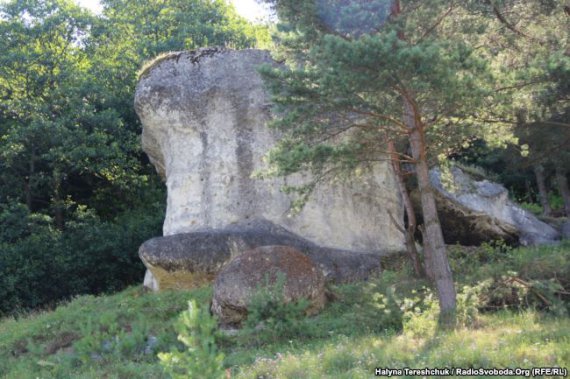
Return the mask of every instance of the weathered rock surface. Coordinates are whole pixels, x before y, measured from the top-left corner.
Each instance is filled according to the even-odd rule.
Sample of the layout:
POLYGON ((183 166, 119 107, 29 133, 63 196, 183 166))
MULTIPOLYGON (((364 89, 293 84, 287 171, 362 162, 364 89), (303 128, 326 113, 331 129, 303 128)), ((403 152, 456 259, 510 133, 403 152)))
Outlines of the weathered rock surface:
POLYGON ((244 50, 202 49, 194 52, 174 53, 161 59, 144 72, 137 86, 135 97, 136 110, 144 126, 142 138, 143 148, 161 176, 165 179, 168 191, 167 212, 163 230, 165 235, 226 228, 234 223, 250 220, 268 220, 320 245, 355 251, 386 253, 404 250, 404 237, 392 222, 389 215, 403 220, 403 210, 392 169, 387 162, 376 162, 363 178, 347 184, 339 183, 321 186, 299 215, 291 217, 287 214, 291 204, 289 197, 279 190, 286 182, 282 179, 254 179, 252 174, 265 168, 263 157, 279 137, 267 127, 270 98, 264 90, 262 80, 256 69, 261 65, 272 62, 267 52, 258 50, 244 50))
POLYGON ((365 280, 381 271, 380 258, 377 254, 351 251, 321 247, 286 230, 268 221, 252 221, 247 223, 233 225, 220 230, 206 230, 150 239, 140 246, 139 255, 145 265, 152 273, 146 280, 154 290, 191 288, 213 280, 224 264, 247 250, 270 245, 281 245, 296 248, 311 259, 321 271, 326 280, 335 283, 347 283, 365 280))
POLYGON ((217 276, 214 284, 211 310, 219 319, 222 324, 238 324, 247 318, 248 311, 247 309, 252 297, 260 287, 275 284, 279 273, 284 274, 283 299, 285 303, 295 302, 303 298, 309 300, 308 315, 315 314, 323 308, 326 302, 325 289, 325 281, 321 272, 308 257, 296 249, 288 246, 267 246, 248 251, 233 259, 225 266, 217 276))
POLYGON ((476 181, 457 167, 452 167, 450 178, 442 181, 442 175, 439 169, 430 170, 430 180, 436 191, 436 199, 445 239, 448 244, 460 243, 466 245, 473 245, 488 241, 502 239, 510 243, 519 243, 523 246, 555 243, 560 237, 559 233, 549 225, 539 220, 531 213, 519 207, 508 198, 508 192, 502 185, 485 180, 476 181))

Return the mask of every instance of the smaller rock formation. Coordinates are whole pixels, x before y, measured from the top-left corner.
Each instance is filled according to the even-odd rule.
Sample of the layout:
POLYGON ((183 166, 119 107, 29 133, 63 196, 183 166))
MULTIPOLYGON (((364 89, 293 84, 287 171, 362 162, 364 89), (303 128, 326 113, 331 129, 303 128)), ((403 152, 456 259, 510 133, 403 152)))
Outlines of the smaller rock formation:
POLYGON ((508 192, 502 185, 485 180, 477 181, 457 167, 452 167, 449 178, 442 179, 442 173, 440 169, 434 169, 430 171, 430 179, 435 190, 438 210, 446 243, 453 244, 474 245, 489 241, 502 239, 509 243, 518 243, 524 246, 555 243, 560 237, 559 233, 549 225, 539 220, 531 213, 521 208, 508 198, 508 192))
POLYGON ((148 288, 155 290, 193 288, 202 284, 212 282, 215 276, 228 261, 245 251, 268 245, 281 245, 294 247, 312 259, 328 281, 335 283, 348 283, 365 280, 381 271, 379 254, 367 253, 321 247, 268 221, 256 221, 235 224, 227 228, 188 233, 177 234, 170 236, 153 238, 143 243, 139 249, 139 256, 149 271, 145 279, 148 288))
POLYGON ((369 277, 380 272, 380 256, 373 253, 366 253, 321 247, 268 221, 257 220, 245 223, 238 223, 223 229, 208 230, 154 238, 143 243, 139 249, 139 256, 152 275, 148 274, 145 278, 148 287, 155 290, 192 288, 212 281, 223 265, 239 254, 258 247, 272 245, 282 245, 296 248, 309 257, 317 266, 328 281, 336 283, 345 283, 365 280, 369 277))
POLYGON ((303 298, 309 300, 308 314, 315 314, 323 308, 326 302, 325 289, 325 281, 321 272, 309 258, 296 249, 285 246, 265 246, 248 251, 235 258, 225 266, 216 278, 213 289, 212 311, 224 325, 237 325, 246 319, 248 312, 247 308, 253 296, 263 285, 274 285, 280 272, 284 275, 283 296, 285 303, 295 302, 303 298))

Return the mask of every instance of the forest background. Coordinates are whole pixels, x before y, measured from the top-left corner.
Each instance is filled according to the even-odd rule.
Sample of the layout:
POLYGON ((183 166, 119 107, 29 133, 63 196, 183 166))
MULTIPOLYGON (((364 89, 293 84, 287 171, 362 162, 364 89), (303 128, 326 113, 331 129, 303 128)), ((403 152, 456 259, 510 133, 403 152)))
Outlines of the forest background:
MULTIPOLYGON (((103 0, 103 13, 96 15, 67 0, 12 0, 0 4, 0 214, 0 315, 51 305, 78 294, 112 292, 141 281, 144 270, 136 251, 144 240, 160 234, 164 215, 165 189, 140 148, 141 126, 134 112, 133 97, 138 71, 145 62, 164 52, 217 45, 231 48, 270 47, 270 27, 248 22, 224 1, 174 0, 138 2, 122 0, 103 0)), ((529 1, 524 14, 505 11, 522 2, 492 2, 480 11, 482 23, 491 18, 504 37, 484 42, 496 48, 496 54, 488 56, 489 64, 495 66, 503 87, 510 87, 511 118, 497 120, 469 120, 492 136, 498 120, 508 131, 508 138, 486 139, 466 135, 456 145, 446 145, 440 156, 457 161, 472 171, 504 184, 513 198, 537 213, 548 217, 570 213, 567 177, 570 166, 568 112, 570 68, 567 49, 547 50, 553 46, 560 47, 567 43, 567 17, 559 1, 529 1), (531 47, 538 43, 522 35, 529 33, 551 41, 534 56, 531 47), (559 23, 533 23, 533 19, 547 21, 553 17, 559 23)))

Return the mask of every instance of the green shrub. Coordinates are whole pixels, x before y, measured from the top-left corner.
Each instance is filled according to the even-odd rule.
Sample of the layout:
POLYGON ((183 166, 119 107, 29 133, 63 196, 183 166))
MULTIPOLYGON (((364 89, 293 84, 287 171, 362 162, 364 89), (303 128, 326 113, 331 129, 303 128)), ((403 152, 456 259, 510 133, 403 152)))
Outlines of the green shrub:
POLYGON ((540 204, 527 202, 523 202, 519 204, 522 208, 534 214, 535 215, 539 216, 542 214, 543 210, 542 206, 540 204))
POLYGON ((403 299, 401 306, 403 325, 403 330, 405 334, 414 337, 430 337, 434 335, 437 329, 439 313, 439 305, 432 292, 428 288, 423 288, 423 290, 415 296, 403 299))
POLYGON ((63 231, 54 228, 51 218, 45 215, 29 213, 25 206, 16 204, 0 208, 0 316, 13 314, 39 307, 47 306, 79 294, 94 294, 115 291, 142 280, 144 268, 137 254, 140 244, 150 237, 161 234, 162 208, 133 210, 123 214, 111 222, 101 221, 95 214, 80 207, 68 221, 63 231))
POLYGON ((564 201, 561 195, 554 193, 551 192, 548 197, 549 197, 549 203, 552 209, 564 209, 564 201))
POLYGON ((185 351, 174 350, 168 353, 159 353, 158 356, 162 365, 167 373, 174 379, 199 378, 223 378, 225 373, 223 369, 223 363, 224 355, 218 352, 216 344, 216 334, 217 322, 209 313, 207 309, 199 308, 195 300, 189 301, 189 309, 181 315, 178 326, 179 330, 178 338, 185 346, 187 350, 185 351))
POLYGON ((505 308, 523 309, 528 308, 536 308, 559 314, 567 314, 570 309, 570 299, 568 295, 570 287, 570 245, 564 242, 557 246, 526 247, 514 249, 506 246, 502 243, 486 244, 476 248, 454 247, 450 248, 450 262, 457 282, 461 285, 471 286, 475 289, 480 309, 487 311, 505 308))
POLYGON ((273 284, 269 284, 269 280, 266 276, 264 285, 258 287, 251 299, 248 305, 248 315, 241 333, 241 340, 250 343, 274 342, 280 339, 298 338, 306 336, 309 332, 305 325, 304 321, 306 316, 305 313, 310 303, 305 299, 293 302, 285 302, 283 289, 285 284, 286 278, 283 273, 278 273, 276 280, 273 284))

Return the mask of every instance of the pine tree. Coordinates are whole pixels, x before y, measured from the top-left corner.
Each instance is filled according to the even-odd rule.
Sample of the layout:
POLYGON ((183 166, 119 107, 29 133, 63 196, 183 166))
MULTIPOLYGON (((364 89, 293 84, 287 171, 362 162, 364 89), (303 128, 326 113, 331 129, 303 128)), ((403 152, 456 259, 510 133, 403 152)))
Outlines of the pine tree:
POLYGON ((429 166, 475 138, 481 137, 500 145, 513 138, 508 129, 514 124, 513 89, 521 81, 496 65, 507 60, 509 55, 501 55, 499 42, 493 41, 491 31, 499 31, 500 43, 519 33, 517 23, 512 24, 504 13, 504 4, 500 2, 426 0, 418 1, 381 0, 369 1, 325 0, 310 1, 268 0, 277 12, 281 22, 276 40, 276 58, 284 62, 283 67, 265 67, 262 72, 272 93, 277 115, 272 125, 284 133, 284 137, 269 155, 275 174, 284 176, 303 171, 311 171, 316 179, 298 190, 305 199, 316 182, 333 178, 374 161, 392 159, 395 170, 400 163, 411 164, 420 194, 426 275, 434 282, 439 295, 442 325, 453 325, 455 305, 455 291, 429 177, 429 166), (499 84, 506 84, 513 88, 499 88, 499 84))

